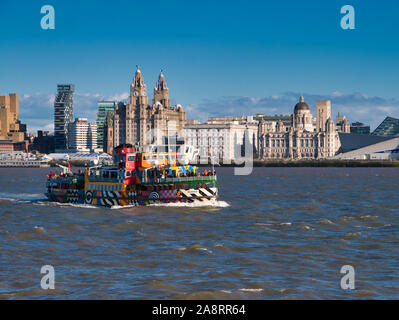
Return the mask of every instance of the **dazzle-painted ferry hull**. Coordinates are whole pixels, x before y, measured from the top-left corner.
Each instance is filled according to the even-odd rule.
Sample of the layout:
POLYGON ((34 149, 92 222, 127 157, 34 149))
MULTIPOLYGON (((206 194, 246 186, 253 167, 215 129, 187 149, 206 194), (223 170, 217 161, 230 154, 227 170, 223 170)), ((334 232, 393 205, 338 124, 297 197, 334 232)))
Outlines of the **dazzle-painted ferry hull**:
POLYGON ((145 206, 154 204, 185 203, 200 202, 205 203, 218 197, 218 190, 216 186, 217 178, 214 170, 210 171, 205 170, 201 173, 195 166, 187 165, 177 165, 178 159, 177 154, 173 155, 169 153, 150 153, 134 152, 131 145, 121 145, 114 149, 114 164, 110 166, 95 166, 85 169, 84 172, 74 173, 68 167, 63 167, 63 172, 57 175, 50 171, 46 184, 46 195, 50 201, 65 203, 94 205, 110 207, 115 206, 145 206))
POLYGON ((183 190, 176 190, 148 191, 134 192, 136 191, 109 191, 89 190, 53 189, 51 192, 45 194, 50 201, 62 203, 81 204, 109 207, 118 206, 139 206, 158 205, 174 203, 191 203, 196 202, 201 203, 205 203, 217 198, 217 188, 209 187, 204 188, 183 190))

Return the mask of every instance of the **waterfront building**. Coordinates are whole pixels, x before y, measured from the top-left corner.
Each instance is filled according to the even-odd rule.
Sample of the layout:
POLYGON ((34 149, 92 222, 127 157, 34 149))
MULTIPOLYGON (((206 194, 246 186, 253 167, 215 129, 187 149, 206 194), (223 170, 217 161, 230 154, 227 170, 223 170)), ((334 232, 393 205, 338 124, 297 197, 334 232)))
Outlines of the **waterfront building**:
POLYGON ((246 117, 226 117, 224 118, 210 118, 207 123, 202 124, 193 122, 187 122, 184 128, 184 141, 186 145, 192 146, 199 151, 199 161, 208 162, 211 156, 220 163, 229 164, 242 158, 249 155, 245 154, 245 150, 249 150, 251 158, 257 151, 258 135, 258 122, 251 120, 247 122, 246 117))
POLYGON ((27 152, 28 150, 28 141, 26 140, 18 142, 14 142, 11 140, 0 140, 0 153, 7 152, 18 151, 27 152))
POLYGON ((54 109, 54 124, 55 146, 55 150, 65 150, 68 146, 68 125, 73 122, 73 94, 75 89, 73 84, 57 84, 57 94, 55 98, 54 109))
POLYGON ((54 152, 55 148, 54 147, 54 135, 51 135, 49 131, 45 131, 39 130, 37 132, 37 136, 33 138, 33 141, 31 145, 29 145, 29 150, 32 151, 38 151, 39 153, 48 154, 54 152))
POLYGON ((19 107, 18 94, 12 93, 7 96, 0 96, 0 140, 8 140, 12 143, 23 142, 26 138, 26 125, 21 123, 19 119, 19 107))
POLYGON ((345 133, 339 132, 339 137, 341 144, 340 149, 339 147, 338 153, 343 153, 351 151, 365 147, 371 145, 391 139, 390 137, 378 136, 368 134, 350 133, 345 133))
POLYGON ((336 118, 336 127, 338 132, 345 133, 350 133, 350 126, 349 122, 346 118, 346 117, 342 115, 341 116, 339 112, 336 118))
POLYGON ((299 101, 294 108, 290 123, 283 123, 283 120, 274 121, 260 120, 258 134, 259 138, 259 158, 264 160, 269 159, 319 159, 334 156, 340 147, 340 143, 338 131, 331 117, 331 102, 324 100, 317 101, 316 106, 316 119, 313 118, 308 105, 305 101, 302 95, 299 101))
POLYGON ((356 134, 364 134, 369 135, 370 133, 370 126, 362 123, 360 122, 353 122, 350 127, 350 132, 356 134))
POLYGON ((115 101, 99 101, 98 103, 97 120, 96 118, 97 130, 97 147, 106 151, 106 141, 104 141, 104 134, 105 126, 104 126, 107 116, 109 112, 113 114, 117 104, 115 101))
POLYGON ((399 136, 399 119, 398 119, 391 117, 386 117, 380 125, 373 131, 372 135, 385 136, 392 137, 399 136))
POLYGON ((253 120, 258 121, 258 123, 263 120, 273 126, 275 126, 280 120, 283 124, 283 125, 287 127, 291 125, 292 121, 292 119, 290 115, 276 115, 272 116, 261 114, 256 114, 253 116, 253 120))
POLYGON ((76 118, 74 122, 68 124, 68 149, 78 152, 94 150, 97 149, 97 130, 96 123, 89 123, 86 118, 76 118))
MULTIPOLYGON (((127 104, 121 102, 116 106, 112 121, 112 142, 110 133, 108 136, 107 146, 112 145, 116 146, 123 143, 128 143, 133 145, 137 148, 144 150, 151 144, 163 144, 166 140, 166 136, 174 136, 182 131, 184 125, 186 120, 186 115, 181 105, 172 106, 169 96, 169 91, 162 70, 159 75, 154 92, 154 96, 151 104, 148 103, 148 98, 144 81, 141 71, 137 66, 136 74, 130 87, 130 96, 127 104)), ((107 124, 107 133, 109 127, 107 124)))
MULTIPOLYGON (((384 141, 379 142, 369 145, 347 152, 336 155, 333 159, 342 160, 399 160, 399 137, 391 138, 384 141)), ((358 136, 364 136, 363 134, 358 136)), ((379 138, 383 137, 378 137, 379 138)))

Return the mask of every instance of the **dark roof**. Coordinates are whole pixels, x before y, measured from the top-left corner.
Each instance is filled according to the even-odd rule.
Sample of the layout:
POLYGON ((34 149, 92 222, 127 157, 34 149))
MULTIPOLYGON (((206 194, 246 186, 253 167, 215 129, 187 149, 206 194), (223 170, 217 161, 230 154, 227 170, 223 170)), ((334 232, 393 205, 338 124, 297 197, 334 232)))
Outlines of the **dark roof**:
POLYGON ((294 112, 296 112, 300 110, 310 110, 310 109, 307 103, 303 102, 298 102, 295 106, 294 112))
POLYGON ((339 133, 340 143, 341 141, 341 146, 338 153, 347 152, 367 146, 391 139, 393 138, 391 137, 376 136, 367 134, 345 133, 339 133))

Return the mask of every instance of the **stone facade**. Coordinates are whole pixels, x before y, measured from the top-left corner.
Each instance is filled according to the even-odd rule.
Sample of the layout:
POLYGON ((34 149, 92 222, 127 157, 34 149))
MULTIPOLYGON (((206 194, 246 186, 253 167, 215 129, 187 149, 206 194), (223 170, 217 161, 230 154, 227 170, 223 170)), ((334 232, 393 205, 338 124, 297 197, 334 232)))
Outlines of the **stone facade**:
POLYGON ((205 123, 186 123, 184 131, 184 136, 185 144, 192 146, 198 150, 200 159, 199 160, 207 163, 211 157, 216 158, 220 163, 229 164, 244 157, 252 156, 257 153, 258 137, 258 122, 254 121, 252 117, 212 117, 205 123))
POLYGON ((19 109, 18 94, 12 93, 7 96, 0 96, 0 140, 9 140, 13 142, 21 142, 25 140, 26 136, 26 125, 21 123, 18 118, 19 116, 19 109))
MULTIPOLYGON (((108 134, 106 150, 110 149, 108 145, 116 146, 123 143, 129 143, 145 151, 149 145, 154 144, 158 145, 165 144, 166 136, 174 136, 182 130, 186 121, 186 115, 181 105, 172 106, 169 97, 169 91, 162 70, 160 74, 154 90, 154 95, 151 106, 148 102, 148 98, 144 81, 141 71, 138 67, 136 73, 130 88, 130 96, 127 104, 119 103, 116 108, 113 116, 112 127, 113 133, 111 142, 111 135, 108 134)), ((107 124, 105 130, 109 127, 107 124)))
POLYGON ((315 122, 308 105, 301 96, 299 101, 294 108, 294 112, 291 117, 291 124, 287 126, 280 120, 276 122, 261 120, 259 123, 259 159, 268 159, 320 159, 334 156, 340 147, 340 142, 337 130, 331 117, 331 105, 330 101, 318 101, 316 109, 317 113, 315 122))

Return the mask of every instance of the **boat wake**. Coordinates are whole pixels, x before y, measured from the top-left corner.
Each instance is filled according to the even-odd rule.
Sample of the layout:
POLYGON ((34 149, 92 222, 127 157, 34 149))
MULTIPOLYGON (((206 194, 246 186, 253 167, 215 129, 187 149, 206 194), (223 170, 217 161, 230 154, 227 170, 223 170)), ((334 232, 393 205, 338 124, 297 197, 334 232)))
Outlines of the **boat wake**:
MULTIPOLYGON (((183 207, 194 208, 203 207, 220 208, 227 207, 231 206, 225 201, 218 200, 212 199, 214 200, 200 201, 196 200, 196 201, 189 203, 178 202, 172 203, 165 203, 151 204, 146 207, 183 207)), ((119 209, 132 208, 136 206, 112 206, 111 209, 119 209)))
POLYGON ((0 192, 0 200, 3 200, 17 202, 32 202, 45 201, 46 199, 45 195, 43 194, 38 194, 18 193, 6 193, 0 192))
MULTIPOLYGON (((28 203, 38 205, 67 207, 90 208, 101 208, 98 206, 86 204, 63 203, 48 201, 44 194, 15 193, 6 193, 0 192, 0 201, 7 201, 19 203, 28 203)), ((147 207, 175 207, 196 208, 200 207, 221 208, 228 207, 231 205, 225 201, 213 199, 211 200, 202 200, 204 201, 195 200, 194 202, 188 203, 179 202, 173 203, 167 203, 151 204, 147 207)), ((123 206, 115 205, 109 208, 112 209, 121 209, 132 208, 137 207, 133 205, 123 206)))

